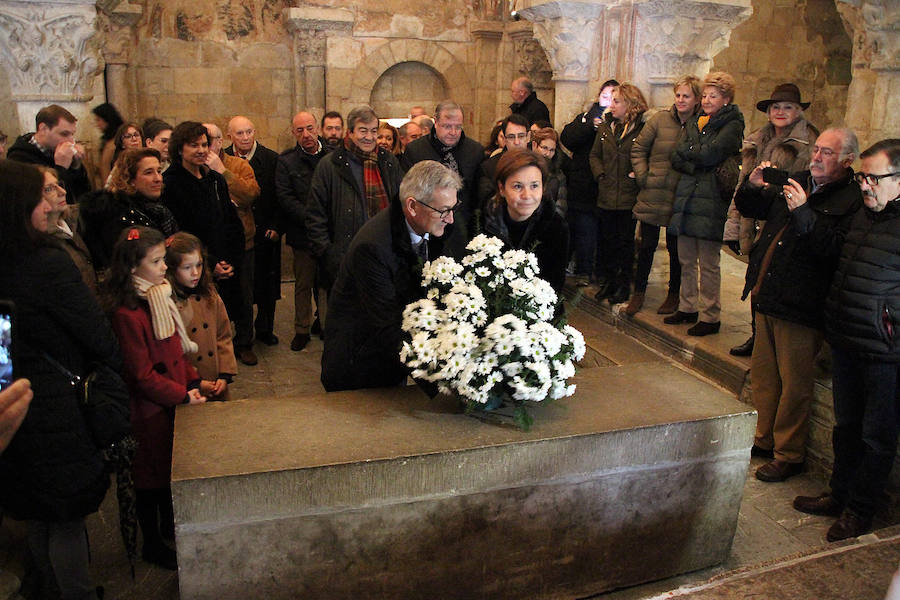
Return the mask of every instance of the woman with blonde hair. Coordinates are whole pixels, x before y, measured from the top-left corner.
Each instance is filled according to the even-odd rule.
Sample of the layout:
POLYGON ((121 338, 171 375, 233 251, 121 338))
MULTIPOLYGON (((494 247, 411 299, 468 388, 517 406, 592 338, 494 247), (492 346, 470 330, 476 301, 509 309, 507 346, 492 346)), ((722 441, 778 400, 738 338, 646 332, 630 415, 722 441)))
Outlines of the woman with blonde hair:
POLYGON ((595 296, 598 301, 608 299, 611 304, 624 302, 629 299, 633 265, 635 220, 631 214, 639 192, 631 162, 631 151, 633 143, 644 127, 644 114, 648 108, 645 97, 637 87, 629 83, 622 83, 614 89, 610 107, 598 129, 590 155, 590 165, 592 173, 598 184, 597 209, 599 214, 596 270, 599 288, 595 296))
POLYGON ((671 155, 672 167, 682 174, 677 185, 670 228, 678 237, 678 252, 682 273, 678 311, 663 320, 668 324, 697 323, 687 330, 688 335, 701 336, 718 333, 720 326, 720 255, 727 212, 736 180, 723 184, 722 179, 729 179, 725 162, 735 158, 740 151, 744 127, 744 116, 734 103, 735 79, 726 72, 711 72, 704 78, 701 96, 701 112, 690 120, 684 136, 671 155))
POLYGON ((377 145, 381 147, 395 155, 399 155, 401 151, 401 144, 398 130, 386 121, 381 121, 378 126, 376 141, 377 145))

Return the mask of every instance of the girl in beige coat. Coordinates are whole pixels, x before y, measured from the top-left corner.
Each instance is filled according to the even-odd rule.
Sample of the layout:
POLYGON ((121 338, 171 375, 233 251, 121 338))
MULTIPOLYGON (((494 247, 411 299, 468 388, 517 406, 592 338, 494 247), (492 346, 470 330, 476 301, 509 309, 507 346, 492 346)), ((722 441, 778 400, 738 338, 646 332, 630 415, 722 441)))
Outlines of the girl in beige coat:
POLYGON ((225 401, 229 399, 228 387, 237 371, 236 362, 232 341, 232 328, 224 303, 216 291, 206 266, 206 253, 199 239, 191 234, 179 232, 166 239, 166 261, 168 268, 167 275, 176 293, 178 307, 190 338, 198 347, 199 351, 186 355, 202 377, 201 392, 211 400, 225 401))

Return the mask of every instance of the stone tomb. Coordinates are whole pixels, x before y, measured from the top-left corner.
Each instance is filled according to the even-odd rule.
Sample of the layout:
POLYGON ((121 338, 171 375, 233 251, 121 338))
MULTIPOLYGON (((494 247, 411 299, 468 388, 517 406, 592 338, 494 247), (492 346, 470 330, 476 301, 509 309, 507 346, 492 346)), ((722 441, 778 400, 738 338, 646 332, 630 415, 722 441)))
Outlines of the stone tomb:
POLYGON ((534 409, 535 425, 530 432, 483 422, 460 413, 455 399, 429 399, 416 387, 311 395, 294 399, 263 399, 180 407, 176 419, 173 477, 181 597, 185 599, 308 598, 559 598, 583 596, 710 566, 725 560, 735 531, 755 423, 755 413, 721 391, 666 363, 585 369, 576 378, 576 396, 534 409))

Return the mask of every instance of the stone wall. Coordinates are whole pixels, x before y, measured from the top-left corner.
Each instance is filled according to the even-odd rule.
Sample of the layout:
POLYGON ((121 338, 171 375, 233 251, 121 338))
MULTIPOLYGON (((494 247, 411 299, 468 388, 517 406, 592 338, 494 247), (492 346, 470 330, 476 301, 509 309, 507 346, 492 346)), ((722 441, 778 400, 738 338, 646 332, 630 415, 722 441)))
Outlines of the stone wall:
POLYGON ((729 45, 714 58, 714 69, 728 71, 737 81, 736 102, 742 109, 746 122, 746 135, 767 123, 766 115, 755 108, 757 101, 768 98, 777 84, 790 81, 799 85, 803 100, 813 103, 806 112, 807 119, 821 130, 843 124, 851 75, 850 70, 851 42, 843 26, 833 0, 753 0, 753 16, 733 30, 729 45))

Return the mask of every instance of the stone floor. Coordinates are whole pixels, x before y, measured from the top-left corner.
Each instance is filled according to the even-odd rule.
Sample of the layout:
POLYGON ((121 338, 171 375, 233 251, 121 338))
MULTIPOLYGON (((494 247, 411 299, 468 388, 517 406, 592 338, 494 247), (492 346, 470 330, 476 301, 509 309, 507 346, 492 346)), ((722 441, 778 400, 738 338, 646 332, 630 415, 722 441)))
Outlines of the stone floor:
MULTIPOLYGON (((710 578, 736 569, 775 562, 784 557, 811 552, 825 544, 824 536, 831 519, 804 515, 791 509, 790 502, 795 495, 819 493, 827 484, 822 474, 806 473, 781 484, 765 484, 753 478, 753 470, 763 462, 759 459, 751 459, 736 536, 728 559, 717 567, 597 596, 617 600, 663 597, 676 588, 704 582, 710 578)), ((260 364, 254 367, 240 366, 239 375, 231 390, 235 399, 295 396, 314 390, 321 391, 318 371, 323 342, 315 338, 303 352, 293 353, 288 347, 292 334, 292 285, 285 283, 276 319, 276 332, 282 342, 274 347, 256 346, 260 364)), ((138 561, 132 579, 119 535, 114 494, 111 490, 99 513, 88 518, 95 581, 105 586, 107 599, 152 600, 173 600, 179 598, 176 574, 138 561)), ((647 308, 637 321, 647 330, 705 347, 712 356, 726 356, 729 347, 743 341, 749 333, 749 307, 738 300, 744 269, 743 264, 724 253, 722 263, 723 332, 700 340, 686 338, 684 326, 664 326, 654 311, 665 294, 665 256, 660 249, 648 292, 647 308)), ((635 337, 591 314, 597 312, 585 304, 572 311, 571 323, 583 330, 591 350, 585 364, 619 364, 670 359, 654 349, 635 341, 635 337)), ((25 561, 21 544, 23 532, 21 524, 6 519, 0 529, 0 572, 0 600, 17 597, 3 592, 10 573, 21 577, 25 561)), ((838 571, 830 575, 837 578, 852 578, 853 574, 838 571)), ((583 289, 586 298, 592 297, 592 287, 583 289)), ((652 343, 653 336, 637 336, 643 341, 652 343)))

